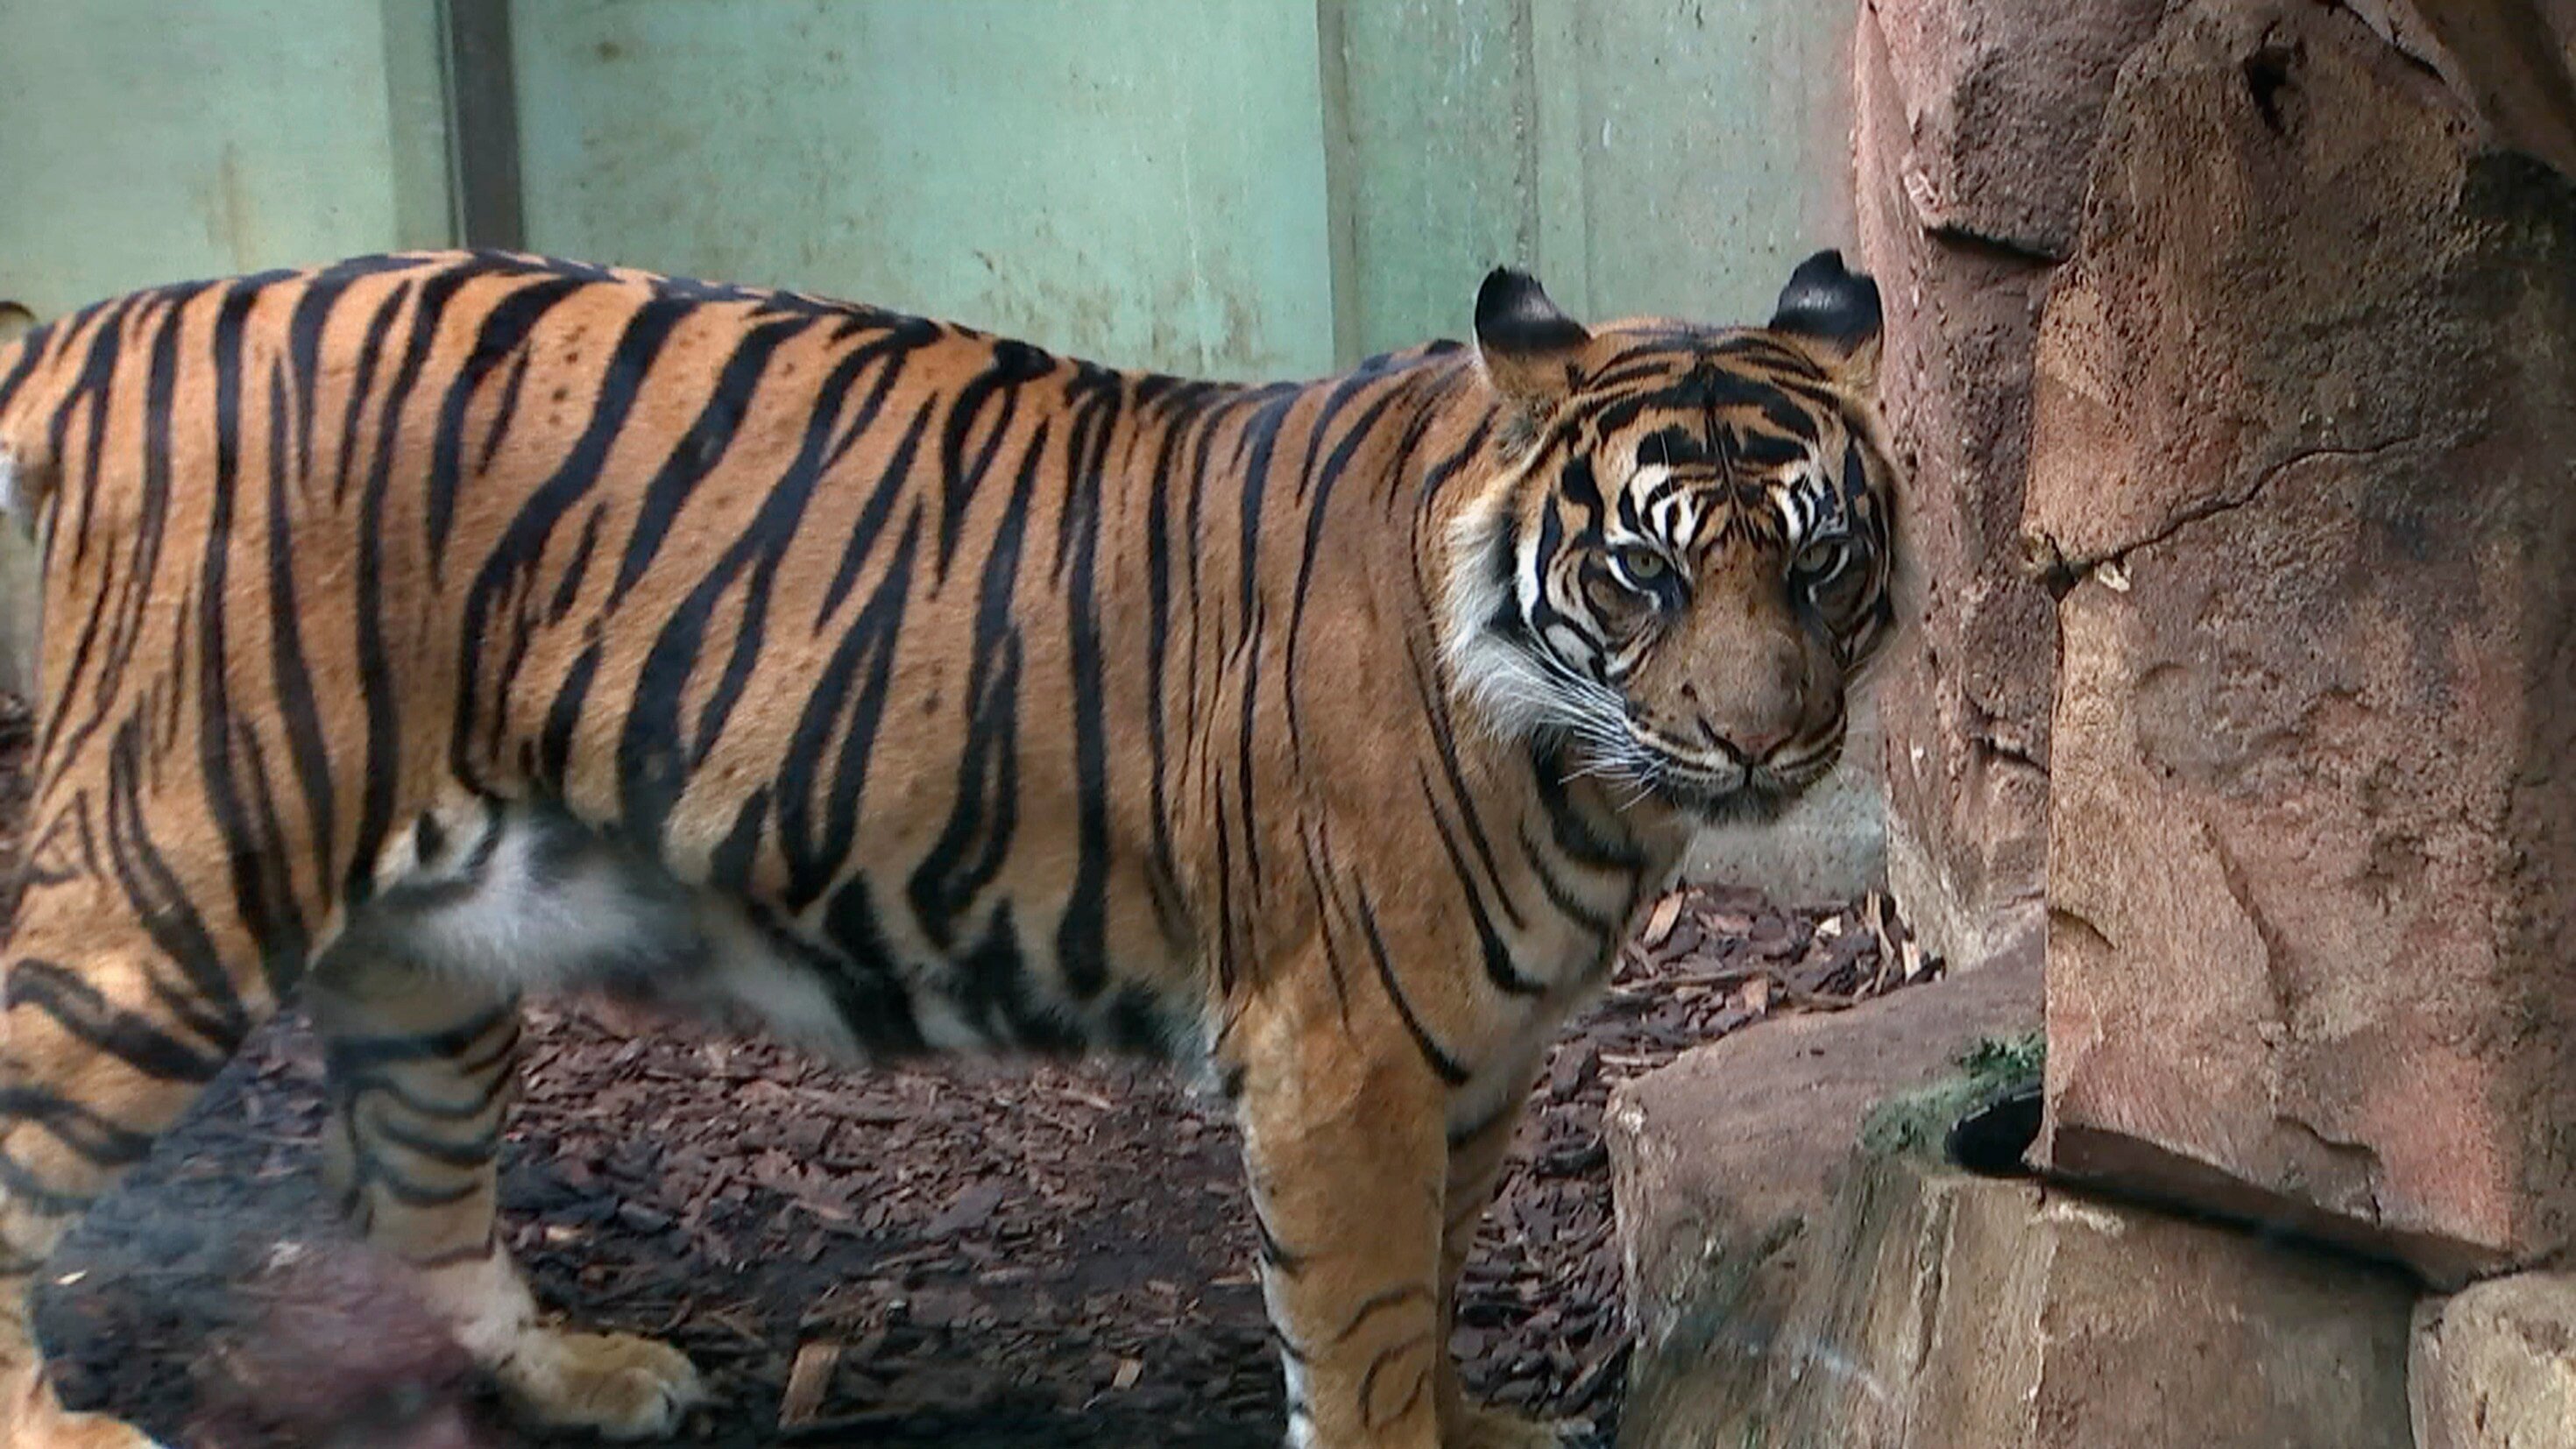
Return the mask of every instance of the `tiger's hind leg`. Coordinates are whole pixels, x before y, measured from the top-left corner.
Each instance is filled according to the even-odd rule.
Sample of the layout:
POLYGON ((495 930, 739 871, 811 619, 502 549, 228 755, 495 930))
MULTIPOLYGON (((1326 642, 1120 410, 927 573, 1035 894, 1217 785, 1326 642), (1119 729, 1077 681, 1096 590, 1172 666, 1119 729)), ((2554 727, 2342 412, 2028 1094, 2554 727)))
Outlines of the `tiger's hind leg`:
POLYGON ((66 1411, 48 1381, 30 1317, 32 1290, 60 1239, 196 1098, 275 1003, 248 944, 225 950, 135 816, 125 813, 107 823, 96 871, 39 856, 0 962, 6 1006, 0 1017, 0 1444, 13 1449, 147 1449, 153 1442, 140 1431, 104 1415, 66 1411))
POLYGON ((324 1041, 334 1118, 326 1135, 326 1175, 368 1243, 411 1268, 423 1297, 526 1417, 550 1427, 588 1428, 618 1439, 669 1434, 702 1392, 687 1357, 662 1344, 631 1335, 576 1333, 546 1323, 496 1232, 497 1156, 503 1120, 514 1090, 519 1023, 515 995, 487 983, 373 957, 335 954, 308 989, 311 1012, 324 1041))

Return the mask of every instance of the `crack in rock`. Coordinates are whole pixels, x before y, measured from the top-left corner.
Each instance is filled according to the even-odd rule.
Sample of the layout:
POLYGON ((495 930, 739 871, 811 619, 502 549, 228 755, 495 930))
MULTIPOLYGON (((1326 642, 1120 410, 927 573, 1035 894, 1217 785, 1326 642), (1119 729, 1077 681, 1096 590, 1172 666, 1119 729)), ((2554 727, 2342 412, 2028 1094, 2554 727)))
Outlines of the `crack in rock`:
POLYGON ((2105 566, 2125 566, 2132 553, 2170 541, 2189 526, 2256 504, 2279 477, 2302 465, 2322 460, 2354 460, 2374 458, 2421 439, 2418 433, 2410 433, 2358 447, 2318 447, 2302 449, 2261 471, 2243 491, 2201 499, 2185 506, 2153 534, 2098 554, 2067 554, 2053 537, 2037 533, 2024 536, 2025 571, 2047 584, 2056 598, 2105 566))

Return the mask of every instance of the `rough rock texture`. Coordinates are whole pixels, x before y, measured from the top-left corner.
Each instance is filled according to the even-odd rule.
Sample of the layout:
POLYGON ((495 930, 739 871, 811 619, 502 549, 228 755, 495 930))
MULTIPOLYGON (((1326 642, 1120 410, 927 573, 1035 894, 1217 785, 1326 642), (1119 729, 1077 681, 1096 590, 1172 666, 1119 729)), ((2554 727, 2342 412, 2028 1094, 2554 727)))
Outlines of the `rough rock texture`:
POLYGON ((2035 962, 2023 962, 1914 988, 1843 1012, 1778 1020, 1699 1049, 1616 1089, 1603 1123, 1638 1344, 1623 1444, 1700 1444, 1705 1427, 1741 1413, 1774 1347, 1791 1294, 1808 1268, 1832 1262, 1816 1246, 1835 1173, 1874 1105, 1957 1073, 1957 1058, 1983 1039, 2025 1036, 2041 1024, 2041 987, 2035 962))
POLYGON ((2468 99, 2499 143, 2529 152, 2565 174, 2576 176, 2576 0, 2349 0, 2350 6, 2378 32, 2439 72, 2457 93, 2468 99))
POLYGON ((2345 12, 2290 0, 2211 0, 2177 14, 2127 67, 2110 113, 2075 258, 2058 273, 2042 330, 2027 522, 2065 587, 2049 878, 2049 1154, 2057 1170, 2223 1212, 2275 1219, 2407 1260, 2439 1282, 2567 1248, 2576 1219, 2576 736, 2576 187, 2525 157, 2484 149, 2480 128, 2440 82, 2345 12))
POLYGON ((2478 1284, 2452 1298, 2428 1300, 2417 1308, 2408 1379, 2416 1449, 2564 1449, 2576 1440, 2576 1275, 2523 1274, 2478 1284))
POLYGON ((1909 1156, 1863 1161, 1844 1179, 1772 1352, 1714 1373, 1745 1381, 1728 1414, 1695 1421, 1688 1432, 1650 1438, 1649 1400, 1633 1400, 1622 1445, 1834 1446, 1838 1449, 2123 1449, 2170 1446, 2260 1449, 2409 1449, 2405 1364, 2412 1285, 2401 1275, 2210 1226, 2095 1202, 2024 1182, 1971 1177, 1909 1156))
POLYGON ((2049 271, 2074 239, 2088 157, 2120 58, 2151 30, 2162 0, 2066 5, 2024 0, 1872 0, 1859 24, 1855 58, 1860 248, 1890 303, 1881 400, 1909 479, 1902 524, 1908 556, 1901 615, 1916 626, 1891 647, 1879 689, 1886 749, 1889 883, 1931 949, 1962 967, 2038 948, 2045 859, 2048 737, 2055 625, 2045 593, 2022 574, 2018 549, 2034 336, 2049 271))

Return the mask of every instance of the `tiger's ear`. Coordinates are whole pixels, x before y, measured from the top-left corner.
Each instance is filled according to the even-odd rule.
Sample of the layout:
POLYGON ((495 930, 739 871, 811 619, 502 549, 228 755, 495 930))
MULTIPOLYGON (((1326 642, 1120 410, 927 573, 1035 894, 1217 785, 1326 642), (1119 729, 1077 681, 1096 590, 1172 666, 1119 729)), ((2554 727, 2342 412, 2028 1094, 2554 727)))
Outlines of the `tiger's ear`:
POLYGON ((1558 309, 1535 278, 1517 269, 1499 267, 1490 272, 1479 289, 1475 310, 1475 328, 1480 360, 1493 387, 1508 402, 1532 417, 1544 415, 1569 392, 1580 370, 1580 354, 1591 338, 1586 328, 1558 309))
POLYGON ((1796 338, 1852 393, 1866 395, 1874 391, 1882 337, 1883 316, 1879 289, 1870 277, 1848 271, 1839 251, 1829 249, 1814 254, 1796 268, 1780 295, 1769 330, 1796 338))

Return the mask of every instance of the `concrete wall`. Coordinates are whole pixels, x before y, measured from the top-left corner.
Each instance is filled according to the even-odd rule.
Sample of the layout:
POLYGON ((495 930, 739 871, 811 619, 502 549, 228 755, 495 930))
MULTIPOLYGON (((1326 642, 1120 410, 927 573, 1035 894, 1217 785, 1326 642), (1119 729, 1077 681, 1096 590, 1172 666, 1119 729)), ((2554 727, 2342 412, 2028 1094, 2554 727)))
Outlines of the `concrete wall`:
POLYGON ((1848 50, 1856 6, 1787 0, 1322 0, 1328 40, 1338 31, 1339 54, 1326 54, 1326 75, 1338 77, 1334 167, 1348 251, 1343 278, 1348 357, 1460 330, 1481 275, 1498 260, 1534 268, 1563 307, 1590 318, 1650 312, 1715 321, 1761 320, 1791 266, 1817 247, 1852 243, 1848 50))
POLYGON ((180 6, 148 0, 0 4, 0 298, 20 302, 41 318, 137 286, 445 239, 444 142, 437 133, 436 8, 419 0, 241 0, 180 6))
POLYGON ((948 317, 1124 364, 1234 377, 1318 374, 1334 364, 1315 6, 1266 0, 1097 0, 1077 6, 1035 6, 1007 0, 524 0, 513 7, 529 246, 729 280, 787 283, 948 317))

